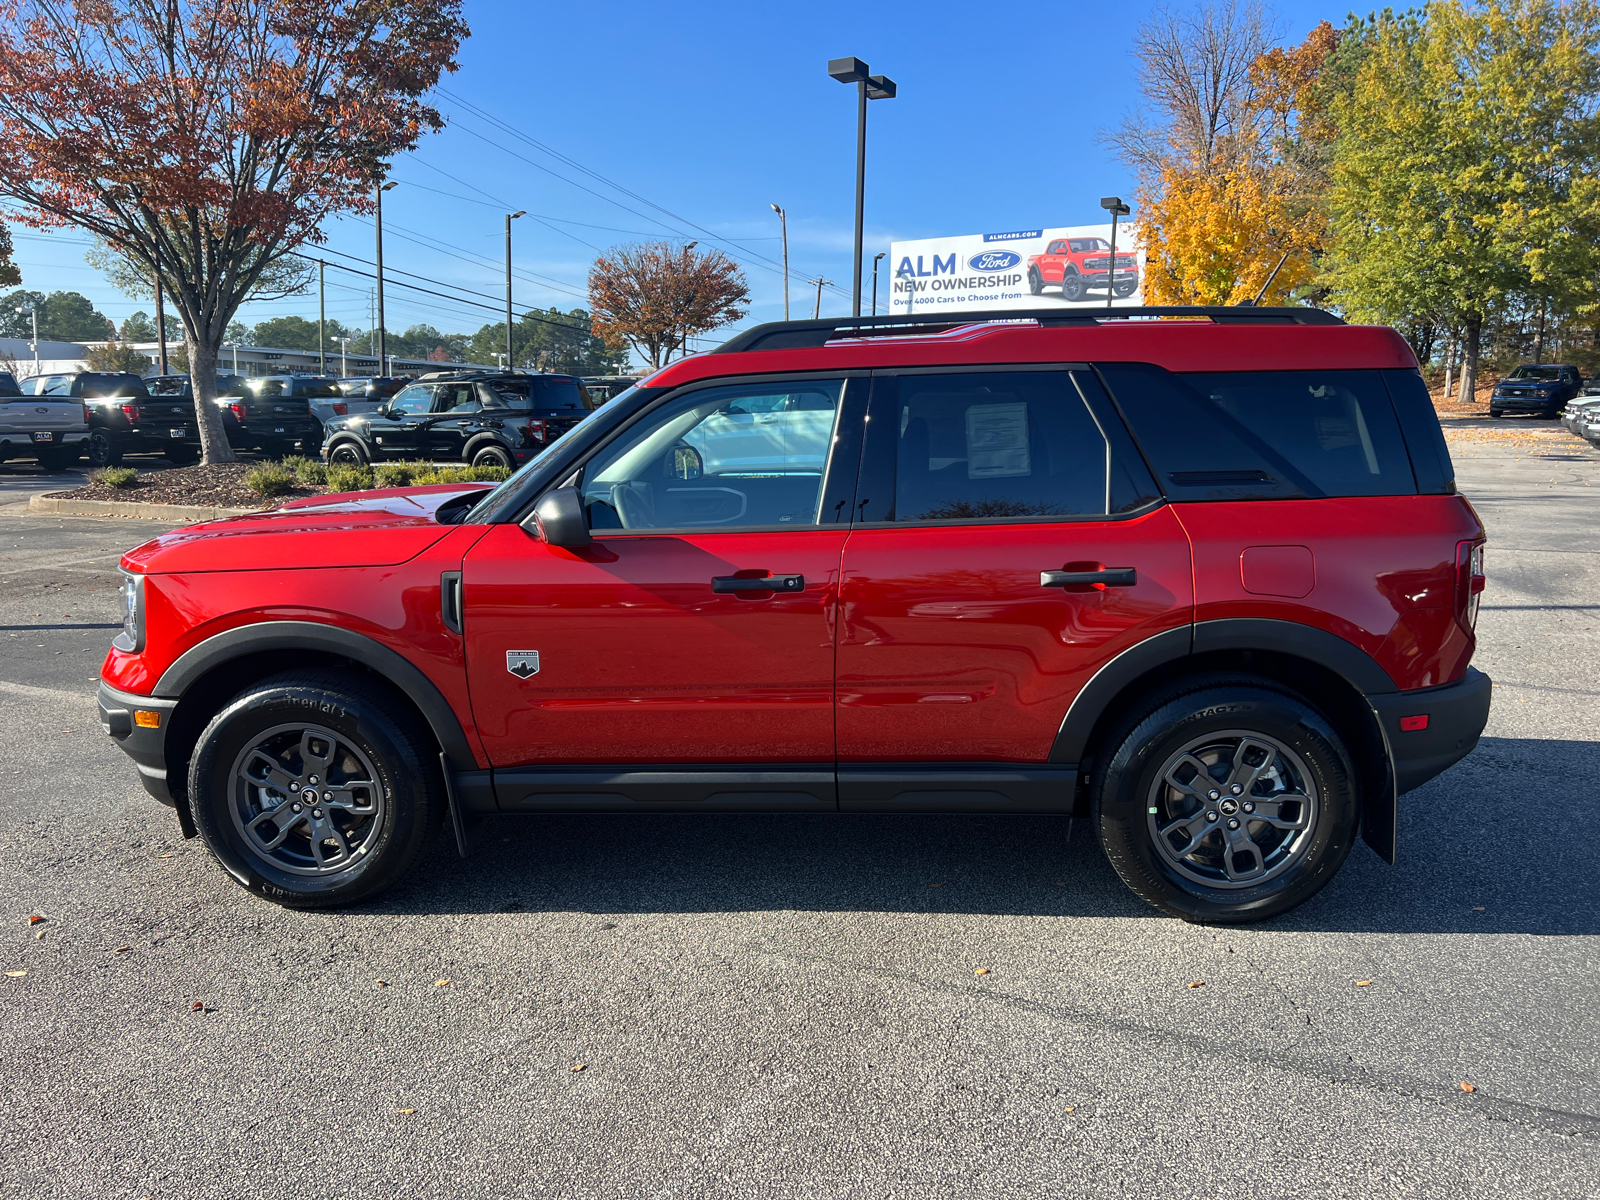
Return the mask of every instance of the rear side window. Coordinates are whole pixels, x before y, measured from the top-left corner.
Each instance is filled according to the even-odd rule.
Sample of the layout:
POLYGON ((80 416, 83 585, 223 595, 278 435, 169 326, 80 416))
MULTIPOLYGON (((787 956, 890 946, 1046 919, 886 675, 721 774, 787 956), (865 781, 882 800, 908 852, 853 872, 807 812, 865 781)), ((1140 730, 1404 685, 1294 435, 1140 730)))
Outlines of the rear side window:
POLYGON ((16 397, 23 394, 18 386, 16 379, 10 373, 0 372, 0 395, 16 397))
POLYGON ((102 373, 85 373, 80 378, 80 395, 85 398, 131 397, 146 398, 148 394, 142 379, 132 374, 102 373))
POLYGON ((1453 465, 1443 432, 1426 385, 1418 371, 1384 370, 1383 375, 1393 406, 1406 440, 1419 492, 1423 494, 1453 494, 1456 490, 1453 465))
POLYGON ((573 410, 577 412, 585 412, 595 407, 585 391, 574 379, 554 379, 538 378, 533 381, 533 408, 541 410, 573 410))
POLYGON ((1174 374, 1146 364, 1103 364, 1100 370, 1169 499, 1186 501, 1416 494, 1417 486, 1400 428, 1380 371, 1231 372, 1174 374))

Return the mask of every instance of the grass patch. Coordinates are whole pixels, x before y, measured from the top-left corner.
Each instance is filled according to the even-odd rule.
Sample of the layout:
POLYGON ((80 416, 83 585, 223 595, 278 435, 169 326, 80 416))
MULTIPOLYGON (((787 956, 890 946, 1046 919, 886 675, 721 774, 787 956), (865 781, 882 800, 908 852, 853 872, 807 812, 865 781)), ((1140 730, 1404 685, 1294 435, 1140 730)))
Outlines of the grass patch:
POLYGON ((269 463, 256 468, 248 473, 245 478, 246 487, 251 491, 262 496, 278 496, 293 490, 296 480, 295 475, 281 464, 269 463))
POLYGON ((96 481, 108 487, 120 489, 130 487, 137 481, 138 471, 133 467, 115 466, 104 468, 95 477, 96 481))

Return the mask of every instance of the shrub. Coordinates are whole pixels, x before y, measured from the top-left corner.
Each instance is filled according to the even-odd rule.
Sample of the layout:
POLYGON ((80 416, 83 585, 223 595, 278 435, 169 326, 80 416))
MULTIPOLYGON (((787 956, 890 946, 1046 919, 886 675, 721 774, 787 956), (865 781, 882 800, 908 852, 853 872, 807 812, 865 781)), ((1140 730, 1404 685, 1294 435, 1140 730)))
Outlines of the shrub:
POLYGON ((97 481, 109 487, 118 489, 130 487, 134 484, 138 476, 138 471, 131 467, 116 466, 103 469, 96 477, 97 481))
POLYGON ((373 473, 377 487, 405 487, 413 484, 414 470, 410 463, 380 463, 373 468, 373 473))
POLYGON ((328 478, 328 466, 318 461, 308 459, 295 469, 295 475, 302 484, 313 487, 326 485, 328 478))
POLYGON ((248 473, 245 478, 246 485, 251 491, 263 496, 274 496, 286 493, 293 489, 295 482, 295 476, 280 464, 270 463, 256 468, 248 473))
POLYGON ((326 467, 326 482, 330 492, 351 492, 373 488, 374 483, 372 467, 365 465, 337 464, 326 467))
POLYGON ((510 469, 500 466, 487 465, 468 468, 468 477, 473 481, 501 482, 509 478, 512 473, 510 469))

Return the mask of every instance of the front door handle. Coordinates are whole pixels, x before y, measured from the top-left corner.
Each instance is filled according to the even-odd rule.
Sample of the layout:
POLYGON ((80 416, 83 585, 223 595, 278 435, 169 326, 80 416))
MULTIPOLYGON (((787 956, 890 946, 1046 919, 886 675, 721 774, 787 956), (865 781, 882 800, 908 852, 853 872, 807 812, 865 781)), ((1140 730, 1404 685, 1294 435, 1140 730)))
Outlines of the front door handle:
POLYGON ((458 427, 465 427, 470 426, 473 422, 470 420, 465 419, 461 420, 457 420, 455 423, 458 427))
POLYGON ((1065 587, 1075 585, 1091 585, 1098 584, 1110 587, 1131 587, 1137 584, 1136 568, 1107 568, 1093 571, 1041 571, 1040 576, 1040 587, 1065 587))
POLYGON ((721 594, 755 592, 772 592, 795 593, 803 591, 805 587, 804 575, 797 574, 784 574, 758 577, 734 576, 712 578, 712 589, 714 593, 721 594))

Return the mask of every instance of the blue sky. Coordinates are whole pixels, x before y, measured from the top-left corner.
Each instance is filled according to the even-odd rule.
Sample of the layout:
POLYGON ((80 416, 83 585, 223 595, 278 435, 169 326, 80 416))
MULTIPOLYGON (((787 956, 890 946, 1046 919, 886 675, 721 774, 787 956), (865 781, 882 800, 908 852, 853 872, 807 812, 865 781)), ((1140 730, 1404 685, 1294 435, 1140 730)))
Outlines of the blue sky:
MULTIPOLYGON (((720 246, 744 264, 752 292, 751 322, 782 318, 783 292, 775 201, 788 209, 793 315, 810 316, 818 273, 836 285, 823 293, 823 315, 848 313, 854 174, 855 92, 826 77, 827 60, 853 54, 899 83, 899 97, 870 104, 866 217, 867 258, 894 239, 1097 221, 1099 196, 1132 193, 1131 176, 1097 136, 1139 103, 1128 35, 1155 3, 873 4, 527 4, 468 0, 469 39, 438 103, 451 125, 392 166, 398 186, 385 197, 385 267, 483 294, 491 308, 503 294, 504 212, 529 210, 514 226, 517 304, 580 306, 588 267, 598 251, 619 243, 667 238, 720 246)), ((79 232, 44 235, 15 227, 16 253, 28 289, 82 291, 116 322, 151 303, 128 299, 83 262, 79 232)), ((469 332, 496 317, 493 311, 386 287, 387 325, 393 330, 424 322, 449 332, 469 332)), ((358 327, 369 322, 369 281, 329 268, 328 314, 358 327)), ((1341 23, 1347 9, 1298 0, 1274 5, 1285 41, 1297 41, 1322 18, 1341 23)), ((346 218, 327 222, 328 249, 371 261, 374 237, 370 221, 346 218)), ((316 319, 316 293, 241 309, 247 323, 290 312, 316 319)))

